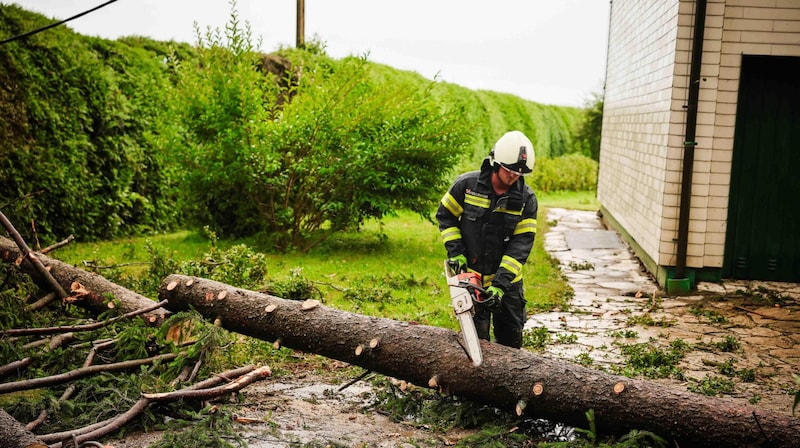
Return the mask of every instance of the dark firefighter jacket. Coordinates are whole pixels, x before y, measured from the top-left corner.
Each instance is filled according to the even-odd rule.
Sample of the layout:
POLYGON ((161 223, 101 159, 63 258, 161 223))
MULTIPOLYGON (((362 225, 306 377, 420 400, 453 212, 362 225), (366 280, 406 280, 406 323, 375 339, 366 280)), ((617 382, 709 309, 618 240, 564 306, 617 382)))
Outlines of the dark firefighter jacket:
POLYGON ((493 285, 508 291, 512 285, 522 280, 522 269, 532 249, 537 227, 538 200, 530 187, 525 184, 522 177, 503 195, 497 196, 491 185, 492 168, 487 157, 483 162, 480 171, 469 172, 459 176, 442 199, 436 214, 448 258, 461 254, 466 254, 469 269, 481 273, 485 287, 493 285))

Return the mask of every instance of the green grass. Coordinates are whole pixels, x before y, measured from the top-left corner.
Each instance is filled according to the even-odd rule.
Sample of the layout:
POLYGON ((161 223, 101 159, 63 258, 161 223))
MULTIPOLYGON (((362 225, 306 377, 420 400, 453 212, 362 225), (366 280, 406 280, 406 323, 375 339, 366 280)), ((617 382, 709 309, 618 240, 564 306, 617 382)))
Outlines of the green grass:
POLYGON ((601 207, 597 199, 595 191, 557 191, 553 192, 536 192, 541 207, 562 208, 577 210, 587 210, 592 211, 597 210, 601 207))
MULTIPOLYGON (((351 312, 456 329, 458 325, 451 310, 449 297, 442 271, 446 255, 436 225, 410 213, 401 213, 380 223, 370 222, 357 231, 337 235, 306 253, 266 253, 268 264, 267 282, 282 282, 298 274, 313 284, 326 305, 351 312)), ((79 266, 113 266, 131 276, 145 275, 152 257, 146 248, 148 243, 161 254, 180 262, 199 259, 209 250, 210 242, 200 231, 181 231, 168 234, 92 243, 74 243, 51 254, 58 259, 79 266)), ((545 203, 551 198, 557 198, 558 204, 583 202, 590 194, 566 193, 543 197, 538 224, 538 233, 533 252, 525 268, 526 296, 530 313, 566 307, 573 291, 565 281, 557 264, 543 248, 544 235, 547 231, 545 203)), ((221 241, 216 244, 221 250, 237 244, 247 244, 260 252, 253 241, 221 241)))

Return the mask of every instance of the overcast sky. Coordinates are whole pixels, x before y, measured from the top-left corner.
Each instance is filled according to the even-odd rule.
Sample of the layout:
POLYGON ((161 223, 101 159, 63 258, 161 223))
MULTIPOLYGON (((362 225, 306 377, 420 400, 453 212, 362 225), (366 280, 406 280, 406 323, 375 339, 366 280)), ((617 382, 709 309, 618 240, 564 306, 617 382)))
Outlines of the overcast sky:
MULTIPOLYGON (((610 2, 605 0, 305 0, 305 40, 317 39, 325 44, 327 53, 336 59, 349 55, 367 55, 368 60, 404 70, 414 71, 429 79, 438 79, 470 88, 505 92, 545 104, 581 106, 595 93, 601 93, 605 70, 607 37, 610 2)), ((232 10, 230 0, 118 0, 94 12, 69 22, 67 26, 80 33, 113 39, 121 36, 140 35, 158 39, 197 43, 194 24, 203 29, 224 28, 232 10)), ((294 46, 296 38, 296 0, 237 0, 236 7, 240 20, 249 23, 255 40, 261 39, 261 51, 272 52, 282 46, 294 46)), ((2 0, 56 19, 62 20, 102 4, 108 0, 2 0)))

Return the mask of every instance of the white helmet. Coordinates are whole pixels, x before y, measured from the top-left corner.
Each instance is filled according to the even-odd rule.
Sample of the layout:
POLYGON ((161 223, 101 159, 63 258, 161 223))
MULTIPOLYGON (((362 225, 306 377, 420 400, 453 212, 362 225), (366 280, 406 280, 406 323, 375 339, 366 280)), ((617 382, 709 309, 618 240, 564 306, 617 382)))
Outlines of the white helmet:
POLYGON ((529 139, 520 131, 510 131, 506 133, 496 142, 489 155, 491 165, 497 169, 502 166, 511 171, 520 175, 524 176, 532 172, 534 165, 535 157, 533 145, 529 139))

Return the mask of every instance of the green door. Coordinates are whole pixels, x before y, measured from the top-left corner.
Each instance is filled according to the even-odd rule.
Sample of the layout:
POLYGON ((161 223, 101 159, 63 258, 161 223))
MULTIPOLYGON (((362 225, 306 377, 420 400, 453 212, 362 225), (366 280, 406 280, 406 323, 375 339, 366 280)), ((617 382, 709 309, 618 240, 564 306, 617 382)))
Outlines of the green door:
POLYGON ((800 282, 800 58, 759 56, 743 56, 732 164, 732 169, 723 275, 729 278, 794 282, 800 282))

